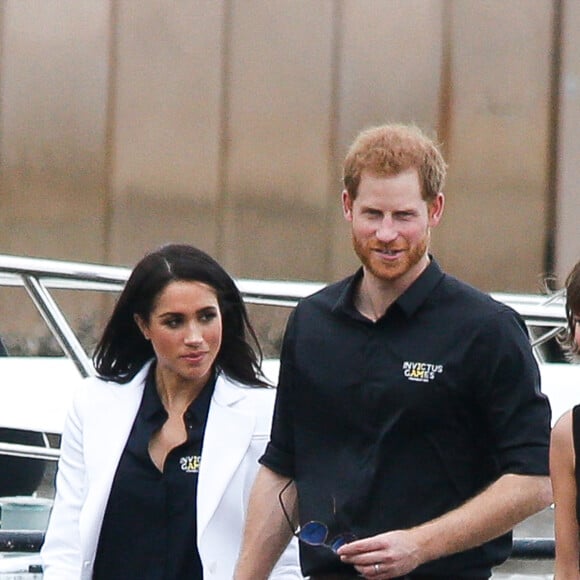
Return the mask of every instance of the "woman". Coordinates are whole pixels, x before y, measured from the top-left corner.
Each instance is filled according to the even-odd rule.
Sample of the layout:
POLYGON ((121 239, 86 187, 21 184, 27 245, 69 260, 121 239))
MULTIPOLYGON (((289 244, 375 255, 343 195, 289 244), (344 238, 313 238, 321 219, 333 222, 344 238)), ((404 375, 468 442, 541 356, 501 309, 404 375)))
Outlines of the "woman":
MULTIPOLYGON (((580 506, 578 502, 580 481, 580 461, 576 459, 580 452, 580 405, 577 405, 558 419, 552 431, 550 454, 550 466, 555 508, 555 532, 556 552, 554 577, 558 580, 580 580, 580 546, 579 533, 580 506)), ((567 342, 571 352, 577 354, 580 343, 580 262, 578 262, 566 279, 566 313, 568 324, 567 342)))
MULTIPOLYGON (((268 439, 274 394, 261 377, 258 357, 246 338, 247 334, 258 344, 240 294, 231 277, 210 256, 188 245, 167 245, 145 256, 135 267, 117 303, 94 354, 94 364, 100 378, 87 379, 78 390, 63 433, 54 506, 42 551, 45 580, 210 579, 231 580, 240 545, 248 496, 258 465, 257 461, 268 439)), ((271 578, 300 579, 296 545, 291 544, 278 562, 271 578)))

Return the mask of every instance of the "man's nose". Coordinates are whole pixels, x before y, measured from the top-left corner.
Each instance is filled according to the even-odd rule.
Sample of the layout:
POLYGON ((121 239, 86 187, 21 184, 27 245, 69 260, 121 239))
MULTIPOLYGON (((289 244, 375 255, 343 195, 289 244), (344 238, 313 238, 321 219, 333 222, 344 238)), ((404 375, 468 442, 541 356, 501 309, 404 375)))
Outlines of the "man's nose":
POLYGON ((376 236, 379 241, 386 243, 392 242, 398 235, 395 225, 391 216, 385 215, 381 221, 376 231, 376 236))

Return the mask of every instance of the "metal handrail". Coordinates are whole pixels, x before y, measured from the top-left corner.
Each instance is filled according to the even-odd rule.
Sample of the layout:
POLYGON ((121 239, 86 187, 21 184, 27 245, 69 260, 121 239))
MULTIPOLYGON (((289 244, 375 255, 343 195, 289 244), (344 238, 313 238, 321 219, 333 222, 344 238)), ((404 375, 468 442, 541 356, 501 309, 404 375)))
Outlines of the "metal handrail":
MULTIPOLYGON (((95 374, 91 361, 50 293, 49 289, 92 290, 115 292, 121 291, 131 272, 128 268, 45 259, 11 256, 0 253, 0 284, 19 285, 24 287, 33 301, 38 311, 65 353, 73 362, 83 377, 91 376, 95 374)), ((269 281, 240 279, 236 282, 247 303, 276 306, 293 307, 301 297, 305 296, 322 287, 321 283, 269 281)))
MULTIPOLYGON (((45 533, 41 530, 0 530, 0 553, 5 552, 34 553, 39 551, 44 541, 45 533)), ((555 551, 555 543, 553 539, 545 538, 523 537, 525 538, 514 538, 513 543, 513 548, 509 559, 532 560, 550 560, 554 559, 555 551)))
POLYGON ((32 459, 40 459, 52 461, 58 461, 60 454, 60 449, 47 446, 38 446, 26 444, 21 444, 4 442, 0 442, 0 455, 18 457, 32 459))
POLYGON ((509 559, 534 560, 553 560, 555 556, 555 540, 550 538, 519 537, 521 538, 514 538, 512 552, 509 559))
MULTIPOLYGON (((26 276, 41 280, 45 288, 100 290, 116 292, 121 291, 132 270, 124 267, 70 262, 55 260, 12 256, 0 253, 0 285, 19 285, 26 276)), ((321 282, 310 282, 257 280, 240 278, 235 281, 246 301, 253 303, 292 307, 302 298, 322 288, 325 284, 321 282)))
POLYGON ((65 353, 75 364, 80 373, 84 378, 96 374, 90 360, 80 342, 66 321, 64 315, 40 280, 35 276, 28 274, 23 277, 23 282, 27 291, 45 322, 65 353))
POLYGON ((50 259, 15 256, 0 254, 0 272, 9 274, 28 275, 43 278, 82 280, 94 282, 115 282, 123 284, 127 279, 130 273, 129 269, 123 267, 65 261, 50 259))
POLYGON ((39 551, 44 541, 45 531, 37 530, 0 530, 0 552, 35 553, 39 551))
MULTIPOLYGON (((116 292, 120 291, 132 271, 125 267, 63 261, 51 259, 23 257, 0 254, 0 285, 24 285, 24 278, 29 277, 41 280, 43 288, 48 289, 94 290, 116 292)), ((240 278, 236 282, 245 300, 250 303, 292 307, 302 298, 324 287, 324 282, 265 280, 246 279, 240 278)), ((550 295, 525 295, 505 293, 491 293, 493 297, 509 304, 534 325, 543 326, 565 325, 565 314, 563 308, 564 293, 560 291, 550 295)))

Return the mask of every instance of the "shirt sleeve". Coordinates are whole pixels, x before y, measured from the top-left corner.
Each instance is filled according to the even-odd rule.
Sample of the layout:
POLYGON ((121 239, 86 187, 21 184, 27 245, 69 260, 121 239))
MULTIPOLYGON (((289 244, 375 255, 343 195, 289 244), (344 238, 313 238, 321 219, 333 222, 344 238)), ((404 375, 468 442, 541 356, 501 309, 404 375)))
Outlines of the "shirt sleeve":
POLYGON ((491 438, 490 444, 501 474, 544 475, 549 474, 548 463, 551 413, 548 399, 541 391, 541 380, 538 365, 532 350, 524 322, 516 312, 506 308, 499 316, 492 317, 483 326, 477 350, 477 359, 471 363, 478 365, 480 378, 478 393, 479 401, 491 438))
POLYGON ((293 379, 295 330, 296 319, 294 310, 290 317, 286 329, 280 359, 280 370, 273 419, 270 440, 263 455, 259 460, 262 465, 283 476, 291 478, 295 478, 294 445, 293 379))

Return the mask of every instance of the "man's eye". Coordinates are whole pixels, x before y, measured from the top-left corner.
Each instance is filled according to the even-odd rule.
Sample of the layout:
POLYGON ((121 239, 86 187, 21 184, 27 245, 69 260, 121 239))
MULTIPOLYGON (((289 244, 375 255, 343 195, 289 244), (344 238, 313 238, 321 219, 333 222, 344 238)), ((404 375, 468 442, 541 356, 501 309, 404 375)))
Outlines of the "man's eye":
POLYGON ((364 212, 367 216, 375 218, 377 217, 381 217, 381 212, 376 210, 368 209, 364 212))

